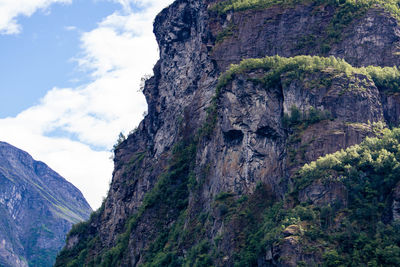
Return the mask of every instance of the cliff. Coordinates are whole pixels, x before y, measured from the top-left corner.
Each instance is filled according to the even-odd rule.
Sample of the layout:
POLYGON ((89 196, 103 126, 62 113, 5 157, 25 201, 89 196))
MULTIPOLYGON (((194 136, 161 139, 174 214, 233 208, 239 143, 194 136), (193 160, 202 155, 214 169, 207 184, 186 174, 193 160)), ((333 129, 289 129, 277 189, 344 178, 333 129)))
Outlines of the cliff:
MULTIPOLYGON (((177 0, 157 16, 153 29, 160 47, 160 59, 154 69, 154 76, 147 81, 144 90, 149 107, 148 114, 135 132, 115 149, 115 168, 109 193, 101 209, 94 214, 89 221, 74 228, 69 234, 66 246, 57 258, 56 266, 113 266, 253 266, 291 266, 327 263, 332 258, 343 264, 338 251, 345 257, 356 252, 340 248, 340 239, 322 239, 322 231, 335 233, 336 226, 364 200, 372 201, 369 208, 379 204, 385 212, 372 211, 374 231, 368 232, 363 228, 364 218, 349 216, 349 224, 358 225, 364 239, 376 238, 377 225, 393 226, 398 215, 397 193, 390 188, 399 178, 393 178, 386 189, 378 192, 371 198, 348 199, 347 195, 360 185, 355 182, 337 182, 313 176, 300 186, 304 168, 320 157, 359 144, 367 137, 382 137, 385 127, 398 124, 400 110, 398 65, 400 61, 398 50, 400 38, 398 1, 237 1, 177 0), (317 229, 314 240, 301 239, 309 229, 317 229), (301 215, 302 209, 314 212, 309 217, 301 215)), ((380 183, 373 182, 373 188, 363 187, 358 192, 364 197, 369 189, 376 190, 380 183)), ((343 171, 326 172, 338 180, 344 179, 343 171)), ((360 177, 369 177, 370 171, 356 169, 360 177)), ((392 241, 393 258, 399 249, 397 241, 392 241)), ((371 252, 371 259, 382 265, 379 257, 371 252)), ((366 258, 360 259, 354 264, 367 264, 366 258)))
POLYGON ((72 185, 42 162, 35 161, 29 154, 6 143, 0 142, 0 209, 1 213, 0 220, 0 266, 52 266, 58 252, 65 242, 66 234, 74 223, 88 219, 91 209, 79 190, 72 185))

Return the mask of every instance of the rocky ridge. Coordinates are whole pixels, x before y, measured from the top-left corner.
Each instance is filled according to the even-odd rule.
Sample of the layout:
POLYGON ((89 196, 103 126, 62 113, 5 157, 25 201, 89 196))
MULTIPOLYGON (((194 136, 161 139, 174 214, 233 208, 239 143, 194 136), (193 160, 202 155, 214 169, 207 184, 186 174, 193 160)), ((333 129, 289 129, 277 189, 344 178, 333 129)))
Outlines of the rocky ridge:
POLYGON ((91 209, 79 190, 72 185, 42 162, 33 160, 29 154, 6 143, 0 141, 0 210, 2 215, 0 219, 0 266, 52 266, 58 252, 62 247, 65 241, 66 234, 74 223, 88 219, 91 209))
MULTIPOLYGON (((254 222, 261 222, 266 211, 275 203, 283 203, 281 209, 291 209, 301 202, 310 200, 323 205, 334 204, 333 199, 338 199, 342 208, 347 206, 346 189, 339 183, 322 184, 317 181, 293 196, 287 196, 297 186, 294 178, 300 167, 322 156, 360 143, 365 137, 379 135, 386 125, 398 125, 400 105, 397 68, 388 68, 400 64, 397 51, 400 29, 396 15, 378 1, 370 1, 364 6, 352 6, 351 1, 289 1, 261 7, 221 12, 215 7, 216 1, 178 0, 159 14, 153 27, 160 49, 160 59, 154 69, 154 76, 147 81, 144 91, 149 107, 149 112, 136 131, 115 150, 115 169, 109 194, 101 209, 92 216, 91 220, 72 230, 69 235, 67 246, 58 257, 56 266, 85 264, 90 266, 185 265, 204 265, 231 266, 235 264, 267 266, 293 266, 323 261, 323 256, 301 257, 296 226, 292 226, 281 233, 286 237, 280 246, 267 245, 260 250, 246 251, 244 246, 257 229, 247 230, 253 224, 239 216, 251 216, 254 222), (247 262, 234 256, 243 252, 254 253, 247 262), (298 55, 313 55, 317 57, 307 57, 298 55), (348 20, 349 13, 355 16, 348 20), (341 18, 342 24, 335 23, 341 18)), ((398 209, 397 193, 392 201, 394 210, 398 209)), ((392 212, 391 218, 398 216, 396 212, 392 212)))

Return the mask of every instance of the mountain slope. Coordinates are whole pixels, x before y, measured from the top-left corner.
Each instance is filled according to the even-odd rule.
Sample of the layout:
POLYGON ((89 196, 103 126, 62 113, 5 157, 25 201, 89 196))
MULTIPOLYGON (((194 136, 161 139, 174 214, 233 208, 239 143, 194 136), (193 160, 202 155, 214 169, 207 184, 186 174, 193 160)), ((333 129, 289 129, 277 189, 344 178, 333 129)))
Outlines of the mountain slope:
MULTIPOLYGON (((400 40, 397 1, 321 1, 317 0, 291 1, 211 1, 177 0, 156 17, 154 29, 160 49, 160 59, 154 69, 154 76, 147 81, 144 91, 150 110, 136 131, 115 149, 115 169, 109 193, 101 209, 94 214, 89 221, 73 229, 69 234, 66 246, 57 259, 56 266, 252 266, 293 266, 324 262, 329 249, 341 252, 334 243, 310 253, 298 250, 299 237, 289 238, 294 245, 282 243, 281 237, 297 236, 297 228, 318 223, 310 220, 301 226, 295 223, 306 221, 306 216, 286 224, 274 225, 301 207, 303 195, 293 195, 299 169, 320 157, 360 143, 367 137, 379 136, 387 125, 398 125, 400 112, 399 59, 398 49, 400 40), (245 8, 230 8, 235 3, 251 4, 245 8), (293 225, 286 233, 278 227, 293 225), (282 210, 281 217, 274 217, 277 210, 282 210), (265 229, 277 234, 271 237, 265 229)), ((331 205, 334 198, 341 200, 340 209, 346 209, 349 202, 343 195, 348 189, 341 184, 321 185, 317 183, 302 194, 320 199, 324 205, 331 205)), ((378 201, 385 201, 387 212, 380 221, 389 227, 397 217, 389 207, 395 204, 392 191, 386 190, 378 201)), ((309 203, 306 210, 314 210, 314 206, 309 203)), ((342 220, 331 215, 330 220, 342 220)))
MULTIPOLYGON (((234 257, 238 266, 254 266, 258 264, 264 266, 313 266, 317 265, 330 266, 397 266, 400 259, 400 225, 398 220, 399 212, 398 206, 400 181, 399 170, 399 146, 400 128, 382 130, 377 138, 368 138, 360 144, 322 157, 315 161, 305 165, 293 179, 294 185, 285 200, 269 206, 264 206, 258 221, 254 223, 245 216, 233 215, 233 220, 247 226, 243 227, 243 245, 234 257)), ((245 202, 232 207, 231 213, 236 214, 249 204, 245 202)), ((249 214, 254 208, 250 207, 245 214, 249 214)))
POLYGON ((35 161, 29 154, 6 143, 0 141, 0 209, 2 215, 0 221, 0 264, 6 266, 52 266, 59 250, 63 246, 66 234, 74 223, 88 219, 91 209, 79 190, 72 185, 42 162, 35 161))

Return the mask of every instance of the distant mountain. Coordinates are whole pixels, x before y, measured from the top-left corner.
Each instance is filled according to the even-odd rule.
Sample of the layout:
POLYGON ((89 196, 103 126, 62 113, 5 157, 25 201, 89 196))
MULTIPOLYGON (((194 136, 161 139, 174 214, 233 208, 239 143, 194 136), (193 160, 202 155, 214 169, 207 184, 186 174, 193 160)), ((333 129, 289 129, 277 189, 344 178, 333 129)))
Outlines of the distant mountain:
POLYGON ((4 142, 0 142, 0 266, 52 266, 58 252, 65 243, 66 234, 75 223, 88 219, 92 210, 80 191, 44 163, 33 159, 29 154, 4 142))

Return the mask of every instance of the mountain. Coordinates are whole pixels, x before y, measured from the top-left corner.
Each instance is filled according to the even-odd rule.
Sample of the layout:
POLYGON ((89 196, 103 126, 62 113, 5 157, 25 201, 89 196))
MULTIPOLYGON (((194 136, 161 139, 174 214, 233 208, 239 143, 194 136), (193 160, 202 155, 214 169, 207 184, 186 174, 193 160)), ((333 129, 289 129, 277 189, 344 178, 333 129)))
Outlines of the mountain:
POLYGON ((65 242, 66 235, 73 224, 88 219, 91 212, 91 208, 79 190, 42 162, 36 161, 27 153, 4 142, 0 142, 0 266, 52 266, 58 252, 65 242))
POLYGON ((251 0, 177 0, 155 18, 154 29, 160 51, 160 59, 154 67, 154 76, 146 81, 144 92, 148 105, 148 114, 133 134, 115 148, 115 167, 109 193, 102 206, 89 220, 74 227, 68 235, 67 244, 57 258, 56 266, 396 266, 400 260, 400 152, 400 130, 396 128, 400 117, 400 50, 400 1, 394 0, 251 0))

